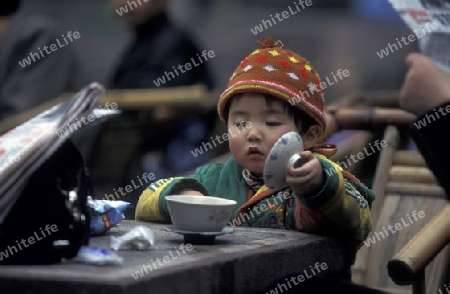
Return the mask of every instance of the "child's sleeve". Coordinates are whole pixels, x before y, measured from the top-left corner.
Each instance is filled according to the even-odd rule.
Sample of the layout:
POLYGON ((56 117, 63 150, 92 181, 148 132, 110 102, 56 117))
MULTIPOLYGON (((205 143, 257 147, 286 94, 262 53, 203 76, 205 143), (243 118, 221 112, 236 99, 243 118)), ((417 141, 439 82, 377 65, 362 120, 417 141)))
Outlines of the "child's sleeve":
POLYGON ((186 189, 198 191, 205 195, 209 195, 208 191, 201 182, 202 180, 201 173, 197 170, 195 174, 189 177, 178 177, 158 180, 150 185, 144 190, 139 199, 136 208, 135 216, 136 220, 159 221, 170 222, 170 216, 165 199, 166 195, 175 195, 186 189))
MULTIPOLYGON (((375 196, 373 192, 363 184, 346 178, 344 178, 341 168, 335 163, 320 155, 316 155, 324 169, 325 183, 321 191, 315 195, 303 195, 295 193, 301 204, 309 210, 315 212, 310 214, 310 218, 318 218, 309 222, 329 227, 327 228, 320 228, 325 231, 334 231, 340 236, 344 237, 350 244, 356 248, 363 242, 370 232, 372 227, 370 208, 375 196)), ((298 227, 301 221, 299 216, 296 212, 295 218, 298 227)))

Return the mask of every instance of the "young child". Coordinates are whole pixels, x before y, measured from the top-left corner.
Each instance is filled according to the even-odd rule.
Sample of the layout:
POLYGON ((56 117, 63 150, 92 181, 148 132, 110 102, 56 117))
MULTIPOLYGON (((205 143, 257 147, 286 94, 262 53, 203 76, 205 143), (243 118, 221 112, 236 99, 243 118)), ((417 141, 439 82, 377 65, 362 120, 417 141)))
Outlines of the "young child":
MULTIPOLYGON (((210 195, 234 200, 238 203, 230 221, 231 225, 284 229, 340 237, 345 243, 350 254, 350 259, 354 258, 357 250, 371 230, 370 206, 375 197, 372 191, 362 184, 353 176, 345 172, 335 163, 327 159, 323 154, 330 154, 336 151, 332 144, 315 145, 317 140, 323 133, 326 125, 324 113, 324 96, 318 75, 308 61, 296 54, 277 46, 272 39, 268 38, 261 44, 261 48, 254 51, 244 59, 231 76, 228 88, 221 94, 218 104, 219 117, 227 124, 229 143, 232 156, 225 164, 209 164, 198 168, 192 176, 173 178, 158 181, 150 185, 140 197, 136 210, 136 219, 152 221, 171 221, 164 196, 175 194, 210 195), (291 131, 298 132, 302 138, 305 151, 299 153, 306 162, 300 167, 287 169, 286 181, 289 186, 277 191, 270 190, 264 184, 262 176, 266 158, 275 142, 284 134, 291 131)), ((347 274, 354 260, 349 260, 347 274)))

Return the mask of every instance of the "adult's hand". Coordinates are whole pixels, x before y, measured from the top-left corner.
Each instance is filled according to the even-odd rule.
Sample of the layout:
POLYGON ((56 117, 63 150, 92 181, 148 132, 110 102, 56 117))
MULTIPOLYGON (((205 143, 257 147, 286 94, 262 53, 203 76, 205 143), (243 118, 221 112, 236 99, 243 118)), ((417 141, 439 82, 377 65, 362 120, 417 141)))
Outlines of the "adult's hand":
POLYGON ((400 92, 400 97, 399 101, 400 107, 419 116, 440 105, 447 101, 450 101, 450 74, 443 70, 427 57, 418 53, 410 53, 406 58, 406 63, 409 67, 409 68, 400 92))

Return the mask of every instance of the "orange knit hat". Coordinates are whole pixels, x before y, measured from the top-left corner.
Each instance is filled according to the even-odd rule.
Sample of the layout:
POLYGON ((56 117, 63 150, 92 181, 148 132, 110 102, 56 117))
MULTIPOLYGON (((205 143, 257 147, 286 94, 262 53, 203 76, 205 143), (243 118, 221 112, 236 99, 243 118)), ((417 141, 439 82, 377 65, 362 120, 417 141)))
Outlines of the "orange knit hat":
POLYGON ((323 90, 320 86, 320 81, 319 76, 309 62, 304 58, 291 51, 283 49, 269 37, 263 42, 258 42, 262 47, 254 51, 240 63, 231 76, 227 89, 221 94, 218 103, 218 110, 221 120, 225 122, 225 116, 224 112, 227 104, 232 96, 239 93, 255 92, 269 95, 287 102, 296 107, 314 119, 320 127, 320 136, 324 132, 326 125, 326 119, 324 113, 324 108, 325 100, 323 90))

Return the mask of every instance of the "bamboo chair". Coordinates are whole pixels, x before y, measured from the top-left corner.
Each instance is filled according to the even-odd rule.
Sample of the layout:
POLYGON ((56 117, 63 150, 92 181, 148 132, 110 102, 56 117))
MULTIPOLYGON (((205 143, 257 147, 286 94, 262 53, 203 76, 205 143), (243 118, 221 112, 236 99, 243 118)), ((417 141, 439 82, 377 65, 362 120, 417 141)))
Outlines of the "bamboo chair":
MULTIPOLYGON (((360 256, 361 258, 366 257, 365 263, 368 265, 362 282, 369 286, 395 293, 423 293, 426 278, 428 286, 428 293, 435 293, 442 284, 446 258, 445 253, 439 255, 430 266, 426 276, 424 271, 416 276, 420 278, 418 283, 407 287, 397 285, 409 285, 413 282, 413 278, 408 279, 409 283, 394 283, 389 277, 393 274, 398 277, 397 281, 405 281, 404 272, 399 270, 403 265, 401 261, 413 256, 413 259, 408 259, 408 265, 414 265, 411 275, 423 269, 425 262, 418 263, 417 254, 421 258, 427 257, 426 264, 442 249, 442 244, 445 240, 441 240, 440 231, 431 231, 425 236, 431 238, 425 242, 422 238, 422 246, 413 247, 409 245, 415 234, 431 226, 426 224, 446 205, 443 189, 438 185, 433 175, 426 165, 422 157, 418 152, 393 148, 390 150, 386 150, 380 157, 373 188, 378 198, 372 209, 374 224, 373 233, 383 232, 389 225, 394 226, 400 223, 399 228, 393 233, 389 232, 389 236, 366 249, 366 256, 360 256), (411 221, 407 219, 413 211, 423 211, 425 218, 411 221), (399 250, 401 254, 396 257, 399 262, 393 264, 389 261, 399 250), (387 268, 389 262, 391 266, 388 272, 387 268), (420 287, 423 291, 417 292, 420 287), (412 253, 409 249, 415 249, 412 253), (428 252, 430 248, 433 253, 428 252)), ((396 137, 400 135, 396 127, 391 126, 386 129, 385 139, 396 137)))
MULTIPOLYGON (((450 209, 444 208, 446 201, 443 190, 439 185, 420 154, 416 151, 403 150, 399 140, 406 133, 401 130, 412 122, 413 116, 394 110, 371 109, 372 130, 385 124, 386 128, 383 139, 388 142, 388 146, 381 151, 372 187, 377 196, 372 208, 373 232, 381 236, 389 225, 395 225, 400 222, 399 229, 386 235, 386 240, 379 240, 369 247, 365 246, 361 248, 353 270, 354 282, 359 283, 393 293, 425 293, 425 279, 427 283, 427 293, 434 293, 439 289, 443 289, 445 266, 449 252, 443 252, 437 255, 450 239, 450 209), (418 211, 422 210, 426 217, 412 223, 408 222, 402 225, 401 220, 406 219, 414 210, 418 211), (389 274, 397 284, 394 284, 389 278, 386 266, 389 262, 389 274), (428 273, 423 269, 429 262, 428 273), (399 287, 396 285, 409 285, 414 284, 409 287, 399 287), (394 256, 395 252, 399 252, 392 261, 388 261, 394 256), (418 232, 417 237, 410 239, 418 232), (430 224, 424 226, 429 220, 430 224)), ((332 116, 331 121, 336 120, 340 128, 361 128, 363 120, 356 109, 340 110, 340 117, 332 116), (351 127, 347 122, 351 116, 353 121, 351 127)))
MULTIPOLYGON (((327 113, 328 127, 324 138, 337 131, 345 129, 368 130, 375 134, 384 129, 383 139, 388 142, 388 147, 381 150, 373 180, 372 187, 377 197, 372 207, 373 230, 369 237, 376 233, 380 236, 389 225, 393 226, 400 222, 401 229, 393 233, 389 230, 389 235, 369 247, 364 245, 358 253, 356 262, 353 268, 353 281, 365 285, 392 293, 425 293, 425 279, 427 283, 427 293, 434 293, 443 286, 446 268, 446 263, 449 259, 450 250, 439 253, 450 240, 450 208, 447 208, 443 190, 439 185, 418 151, 407 151, 403 143, 408 139, 408 127, 416 117, 399 109, 371 107, 336 107, 327 113), (408 217, 414 211, 423 211, 424 217, 410 223, 408 217), (407 220, 404 226, 401 222, 402 218, 407 220), (428 264, 427 271, 423 268, 428 264), (417 237, 411 239, 417 232, 417 237)), ((354 98, 352 104, 358 101, 354 98)))

